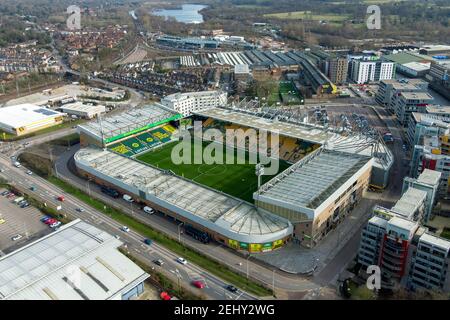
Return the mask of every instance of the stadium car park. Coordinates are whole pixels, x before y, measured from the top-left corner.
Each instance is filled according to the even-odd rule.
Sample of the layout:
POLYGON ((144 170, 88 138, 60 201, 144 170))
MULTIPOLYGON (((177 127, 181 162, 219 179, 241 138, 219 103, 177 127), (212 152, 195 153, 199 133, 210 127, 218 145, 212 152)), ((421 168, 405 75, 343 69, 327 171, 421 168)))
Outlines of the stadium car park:
POLYGON ((24 242, 28 242, 30 238, 38 237, 47 234, 53 230, 40 221, 44 215, 36 208, 32 206, 21 196, 5 189, 0 189, 0 222, 0 251, 6 253, 11 251, 18 246, 22 245, 24 242))

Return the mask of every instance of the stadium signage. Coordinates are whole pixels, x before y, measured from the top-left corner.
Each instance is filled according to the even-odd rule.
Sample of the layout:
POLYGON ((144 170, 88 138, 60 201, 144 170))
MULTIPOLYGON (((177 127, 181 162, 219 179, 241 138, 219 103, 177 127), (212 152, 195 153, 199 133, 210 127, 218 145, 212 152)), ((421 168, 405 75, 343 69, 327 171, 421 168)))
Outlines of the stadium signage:
POLYGON ((145 130, 150 129, 154 127, 168 122, 177 120, 183 117, 181 116, 183 115, 178 114, 168 118, 167 118, 157 122, 149 124, 143 127, 138 128, 128 132, 109 138, 105 139, 105 143, 107 144, 118 140, 127 137, 141 132, 145 130))

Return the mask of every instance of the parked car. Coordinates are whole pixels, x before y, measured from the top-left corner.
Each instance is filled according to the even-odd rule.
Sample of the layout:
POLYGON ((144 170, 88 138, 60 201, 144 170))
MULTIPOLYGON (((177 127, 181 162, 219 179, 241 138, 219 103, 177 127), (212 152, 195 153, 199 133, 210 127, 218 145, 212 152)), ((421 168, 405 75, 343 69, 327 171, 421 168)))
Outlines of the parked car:
POLYGON ((1 218, 0 219, 0 225, 6 222, 5 219, 1 218))
POLYGON ((130 203, 134 202, 133 198, 130 196, 126 194, 124 194, 123 197, 124 200, 130 203))
POLYGON ((192 285, 200 289, 203 289, 205 287, 205 283, 201 281, 197 280, 195 281, 194 282, 193 280, 192 285))
POLYGON ((42 222, 44 222, 50 219, 52 217, 46 216, 43 217, 39 220, 42 222))
POLYGON ((187 262, 184 258, 180 257, 179 257, 175 260, 179 263, 185 265, 187 264, 187 262))
POLYGON ((3 196, 5 196, 9 194, 9 191, 4 191, 0 194, 3 196))
POLYGON ((27 173, 27 175, 32 175, 33 173, 33 172, 29 170, 25 173, 27 173))
POLYGON ((56 222, 57 222, 57 220, 53 218, 51 218, 43 222, 46 223, 44 224, 50 225, 56 222))
POLYGON ((149 214, 153 214, 154 213, 154 209, 150 207, 146 206, 143 208, 143 211, 149 214))
POLYGON ((30 206, 31 205, 27 202, 26 202, 22 204, 21 203, 20 208, 24 209, 22 208, 26 208, 30 206))
POLYGON ((61 222, 60 221, 56 221, 56 222, 50 225, 50 228, 55 228, 61 225, 61 222))
POLYGON ((11 241, 16 241, 21 239, 22 237, 22 235, 18 234, 16 235, 11 238, 13 240, 11 241))

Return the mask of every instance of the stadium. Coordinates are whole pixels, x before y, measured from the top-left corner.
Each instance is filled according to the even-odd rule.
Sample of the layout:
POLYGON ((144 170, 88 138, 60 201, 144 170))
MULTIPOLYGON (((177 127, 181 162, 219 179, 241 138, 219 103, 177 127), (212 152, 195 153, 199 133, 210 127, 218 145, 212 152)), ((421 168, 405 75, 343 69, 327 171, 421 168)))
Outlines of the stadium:
MULTIPOLYGON (((75 163, 80 174, 101 185, 113 188, 120 193, 131 195, 137 203, 150 206, 203 238, 216 241, 234 249, 255 253, 273 250, 282 246, 288 241, 293 241, 307 247, 313 247, 339 224, 343 221, 360 199, 370 183, 384 187, 393 160, 390 152, 379 140, 359 135, 350 135, 302 122, 289 111, 278 108, 262 107, 255 103, 246 102, 210 108, 195 112, 191 117, 184 117, 160 104, 155 104, 113 115, 79 126, 80 138, 83 148, 75 154, 75 163), (278 173, 264 176, 259 183, 254 164, 249 161, 253 148, 250 139, 235 137, 222 142, 201 133, 211 129, 226 137, 229 129, 246 131, 253 128, 258 134, 267 133, 269 142, 278 135, 277 148, 270 148, 269 158, 279 160, 278 173), (177 164, 171 158, 172 150, 187 139, 181 134, 186 128, 192 135, 194 140, 199 141, 201 154, 211 146, 215 145, 232 152, 233 160, 230 164, 194 162, 177 164), (193 123, 201 123, 200 132, 192 129, 193 123), (336 170, 336 163, 340 163, 340 169, 336 170), (227 144, 232 140, 237 144, 227 144)), ((192 156, 196 151, 192 149, 187 151, 192 156)))

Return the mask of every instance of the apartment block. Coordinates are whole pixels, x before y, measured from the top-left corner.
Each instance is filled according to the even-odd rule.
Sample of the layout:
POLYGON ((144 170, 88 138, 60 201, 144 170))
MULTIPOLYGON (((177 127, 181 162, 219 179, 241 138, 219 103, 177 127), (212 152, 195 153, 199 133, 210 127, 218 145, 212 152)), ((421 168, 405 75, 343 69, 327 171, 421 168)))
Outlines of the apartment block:
POLYGON ((363 84, 373 82, 377 82, 383 80, 391 79, 395 77, 395 63, 391 62, 377 61, 371 61, 353 60, 349 63, 351 64, 351 72, 350 76, 351 80, 358 84, 363 84))
POLYGON ((433 103, 434 99, 429 93, 425 92, 401 92, 396 96, 394 96, 392 103, 394 108, 394 112, 398 120, 402 125, 407 126, 410 116, 412 112, 426 113, 426 107, 433 103))
MULTIPOLYGON (((405 194, 410 190, 420 190, 426 192, 426 197, 424 203, 423 221, 427 222, 431 216, 432 210, 437 198, 441 179, 442 173, 434 170, 425 169, 419 176, 417 179, 406 177, 403 182, 403 186, 402 193, 405 194)), ((403 198, 403 196, 402 199, 407 200, 403 198)))
POLYGON ((450 282, 448 278, 449 270, 450 241, 438 237, 430 234, 425 233, 420 236, 411 264, 411 268, 408 281, 408 287, 415 289, 424 289, 448 292, 450 291, 450 282))
POLYGON ((428 197, 429 192, 434 193, 429 186, 436 185, 438 175, 427 170, 421 177, 414 182, 405 180, 404 186, 407 190, 393 208, 389 209, 378 206, 374 207, 372 216, 362 231, 360 244, 358 252, 358 262, 365 268, 374 265, 379 266, 381 270, 381 286, 385 289, 395 289, 399 287, 416 290, 433 290, 450 292, 449 262, 450 241, 429 233, 427 229, 420 224, 420 219, 417 215, 417 208, 426 207, 431 201, 428 197), (411 202, 408 208, 407 202, 411 202), (415 187, 425 189, 420 190, 415 187), (412 212, 407 212, 409 208, 412 212))
POLYGON ((390 112, 394 113, 394 97, 398 96, 402 92, 425 92, 428 87, 428 83, 422 80, 418 79, 408 79, 410 80, 403 79, 401 80, 391 79, 380 81, 379 88, 375 98, 378 103, 386 108, 390 112))

